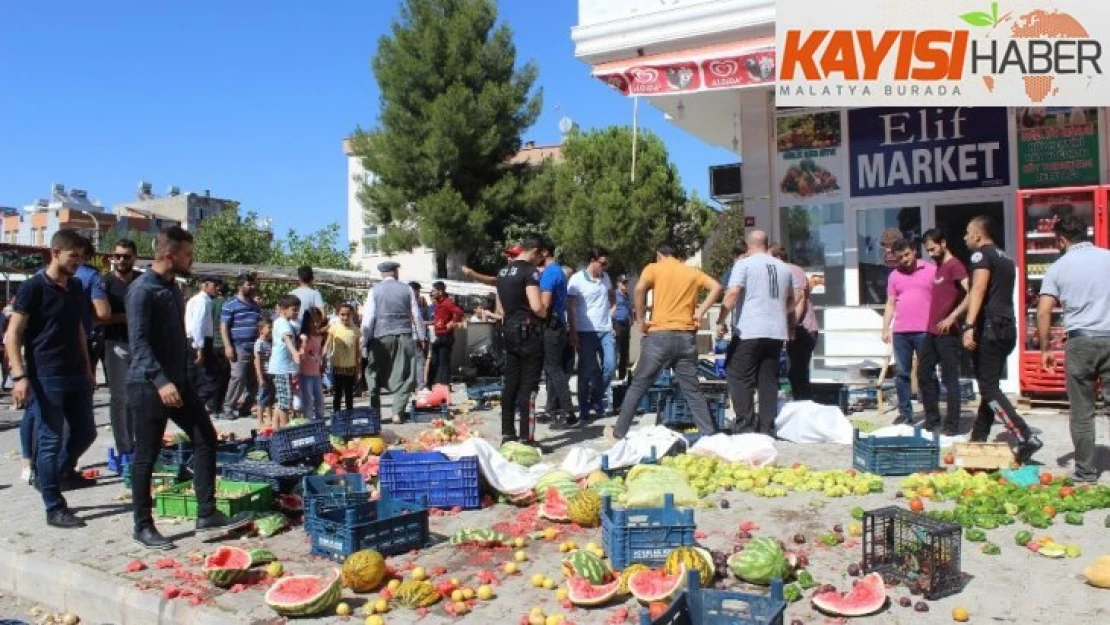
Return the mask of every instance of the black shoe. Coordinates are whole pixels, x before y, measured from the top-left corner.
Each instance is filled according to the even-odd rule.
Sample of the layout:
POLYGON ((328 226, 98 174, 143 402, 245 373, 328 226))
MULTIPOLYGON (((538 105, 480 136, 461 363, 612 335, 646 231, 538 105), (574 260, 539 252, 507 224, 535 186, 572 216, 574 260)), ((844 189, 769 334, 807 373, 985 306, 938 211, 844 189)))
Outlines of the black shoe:
POLYGON ((553 417, 549 413, 543 412, 536 415, 535 420, 538 423, 549 423, 553 421, 553 417))
POLYGON ((575 428, 579 425, 579 419, 573 415, 567 414, 556 421, 551 427, 552 430, 567 430, 575 428))
POLYGON ((1018 445, 1015 454, 1015 459, 1021 464, 1025 464, 1031 459, 1033 455, 1043 447, 1043 443, 1037 436, 1030 436, 1025 443, 1018 445))
POLYGON ((533 439, 532 440, 520 441, 525 445, 539 450, 543 454, 547 454, 551 451, 545 446, 533 439))
POLYGON ((912 416, 899 416, 893 420, 892 425, 912 424, 912 416))
POLYGON ((86 523, 67 508, 63 508, 47 515, 47 524, 52 527, 67 529, 86 527, 86 523))
POLYGON ((501 439, 501 445, 511 442, 519 442, 519 437, 515 435, 503 435, 501 439))
POLYGON ((238 514, 233 517, 229 517, 221 512, 217 511, 206 517, 198 518, 195 531, 197 535, 202 536, 209 537, 226 534, 249 525, 253 519, 253 515, 249 513, 242 513, 238 514))
POLYGON ((175 545, 172 541, 166 538, 153 526, 145 526, 136 530, 133 535, 134 542, 138 545, 149 549, 162 551, 174 549, 175 545))

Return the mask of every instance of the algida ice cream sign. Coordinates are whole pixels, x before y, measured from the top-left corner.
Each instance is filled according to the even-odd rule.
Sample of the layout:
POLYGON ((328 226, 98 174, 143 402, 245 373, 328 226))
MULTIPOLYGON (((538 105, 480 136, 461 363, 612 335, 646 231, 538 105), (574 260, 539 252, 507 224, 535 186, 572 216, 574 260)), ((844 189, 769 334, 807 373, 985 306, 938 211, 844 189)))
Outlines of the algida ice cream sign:
POLYGON ((1007 109, 1000 107, 987 108, 887 107, 881 108, 855 109, 848 111, 848 141, 851 183, 850 192, 853 197, 875 196, 1005 186, 1010 184, 1007 109))
POLYGON ((1106 0, 1019 0, 992 2, 985 0, 780 0, 776 1, 776 101, 779 106, 1031 106, 1110 106, 1110 55, 1106 49, 1110 38, 1110 3, 1106 0))

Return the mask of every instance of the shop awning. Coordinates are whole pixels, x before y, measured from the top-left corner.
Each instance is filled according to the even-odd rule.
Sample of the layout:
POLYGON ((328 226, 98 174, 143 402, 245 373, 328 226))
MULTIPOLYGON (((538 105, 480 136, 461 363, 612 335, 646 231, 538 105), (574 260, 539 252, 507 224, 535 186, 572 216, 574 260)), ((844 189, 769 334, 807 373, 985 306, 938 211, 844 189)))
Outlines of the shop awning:
POLYGON ((650 96, 743 88, 773 83, 776 75, 774 37, 768 37, 690 49, 611 62, 594 67, 593 75, 624 95, 639 96, 650 96))

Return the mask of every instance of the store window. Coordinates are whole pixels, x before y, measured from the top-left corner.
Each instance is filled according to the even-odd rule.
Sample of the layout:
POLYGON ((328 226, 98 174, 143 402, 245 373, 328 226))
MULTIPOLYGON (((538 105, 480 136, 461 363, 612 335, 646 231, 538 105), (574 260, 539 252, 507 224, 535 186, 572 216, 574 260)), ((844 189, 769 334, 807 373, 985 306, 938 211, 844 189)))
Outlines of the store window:
POLYGON ((885 304, 887 280, 890 272, 896 263, 890 251, 891 244, 900 239, 908 240, 920 249, 921 235, 921 211, 919 207, 862 209, 857 212, 857 240, 859 263, 859 284, 860 306, 881 306, 885 304))
POLYGON ((780 210, 782 241, 791 262, 802 267, 810 278, 813 300, 818 307, 841 306, 845 305, 844 237, 844 208, 842 203, 784 207, 780 210))

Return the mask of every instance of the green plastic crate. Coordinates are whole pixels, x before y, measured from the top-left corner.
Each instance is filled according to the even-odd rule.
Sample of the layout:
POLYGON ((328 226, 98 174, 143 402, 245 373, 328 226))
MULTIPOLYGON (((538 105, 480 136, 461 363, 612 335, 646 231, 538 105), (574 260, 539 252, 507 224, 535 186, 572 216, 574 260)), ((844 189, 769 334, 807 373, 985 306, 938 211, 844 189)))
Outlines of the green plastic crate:
MULTIPOLYGON (((273 501, 272 489, 266 484, 229 481, 216 479, 216 508, 225 515, 232 516, 244 512, 266 512, 272 509, 273 501)), ((190 481, 178 484, 156 495, 155 500, 155 511, 161 517, 196 519, 198 515, 198 504, 195 494, 189 492, 194 484, 190 481)))
MULTIPOLYGON (((153 489, 162 486, 172 486, 179 483, 191 480, 191 473, 187 468, 182 465, 173 465, 165 466, 160 463, 156 463, 153 469, 151 485, 153 489)), ((132 464, 129 463, 123 467, 123 471, 122 475, 124 488, 131 488, 132 464)))

